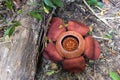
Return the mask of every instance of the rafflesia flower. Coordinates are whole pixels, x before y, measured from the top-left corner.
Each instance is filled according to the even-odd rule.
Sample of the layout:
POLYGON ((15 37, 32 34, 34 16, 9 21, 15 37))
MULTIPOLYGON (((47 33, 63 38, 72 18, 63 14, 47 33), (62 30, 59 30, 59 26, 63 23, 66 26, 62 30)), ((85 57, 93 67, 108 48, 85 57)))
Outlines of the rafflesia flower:
POLYGON ((72 20, 68 22, 68 26, 66 28, 61 18, 55 17, 53 17, 51 21, 47 36, 53 42, 49 42, 45 48, 43 54, 43 55, 45 58, 50 60, 56 63, 61 62, 64 70, 67 70, 69 72, 82 72, 85 68, 85 59, 87 58, 93 60, 94 60, 98 59, 100 54, 100 50, 99 43, 91 36, 87 34, 89 32, 89 28, 85 25, 81 23, 74 21, 72 21, 72 20))

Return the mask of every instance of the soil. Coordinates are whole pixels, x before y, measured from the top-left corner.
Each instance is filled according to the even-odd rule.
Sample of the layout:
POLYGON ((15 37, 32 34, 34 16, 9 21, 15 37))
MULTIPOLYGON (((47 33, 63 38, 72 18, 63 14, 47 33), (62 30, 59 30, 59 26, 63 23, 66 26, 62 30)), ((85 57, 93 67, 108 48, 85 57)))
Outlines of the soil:
MULTIPOLYGON (((83 0, 64 0, 64 4, 65 4, 63 8, 57 9, 58 17, 62 18, 67 24, 68 20, 77 20, 75 21, 81 22, 85 24, 89 27, 92 28, 92 33, 91 35, 99 41, 101 48, 101 54, 99 59, 95 61, 90 60, 86 65, 87 65, 84 72, 82 73, 77 73, 75 74, 66 72, 65 70, 62 70, 61 66, 58 66, 54 63, 50 61, 43 58, 42 57, 42 62, 40 65, 41 67, 37 75, 38 80, 111 80, 111 79, 108 72, 113 71, 117 73, 117 70, 120 70, 120 32, 120 18, 116 18, 120 16, 117 15, 120 10, 120 4, 119 0, 115 0, 113 1, 111 0, 111 2, 109 5, 105 5, 104 3, 104 9, 108 8, 108 9, 104 14, 103 18, 110 17, 107 20, 110 25, 111 26, 108 26, 103 22, 99 19, 94 16, 88 8, 82 1, 83 0), (106 37, 105 39, 104 36, 108 35, 112 36, 112 38, 106 37)), ((93 9, 97 12, 100 12, 96 9, 93 9)))

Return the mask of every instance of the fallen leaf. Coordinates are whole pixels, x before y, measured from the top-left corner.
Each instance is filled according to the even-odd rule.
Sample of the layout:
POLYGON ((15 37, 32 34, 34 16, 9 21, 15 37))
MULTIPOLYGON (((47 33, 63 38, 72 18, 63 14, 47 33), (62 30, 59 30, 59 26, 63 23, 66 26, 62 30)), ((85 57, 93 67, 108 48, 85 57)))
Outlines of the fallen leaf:
POLYGON ((115 50, 112 50, 112 55, 116 55, 117 54, 115 50))
POLYGON ((107 10, 101 10, 100 15, 103 16, 105 15, 105 11, 107 10))
POLYGON ((92 23, 89 27, 89 29, 92 33, 93 28, 93 24, 92 23))
POLYGON ((93 29, 93 25, 92 23, 89 27, 89 32, 88 32, 91 36, 93 29))
POLYGON ((54 70, 58 69, 58 67, 56 63, 51 63, 50 67, 52 67, 50 68, 54 70))
POLYGON ((120 10, 118 13, 118 16, 120 16, 120 10))
POLYGON ((112 80, 120 80, 120 76, 116 73, 112 71, 109 72, 109 76, 110 76, 112 80))
POLYGON ((65 24, 65 27, 68 27, 68 24, 65 24))
POLYGON ((58 28, 60 29, 63 28, 62 24, 61 26, 60 24, 58 28))
POLYGON ((120 70, 118 68, 117 71, 120 76, 120 70))
POLYGON ((46 74, 49 76, 53 75, 55 73, 54 70, 50 70, 52 71, 48 71, 46 74))
POLYGON ((44 5, 43 10, 44 8, 45 13, 49 14, 50 13, 49 9, 47 9, 44 5))
POLYGON ((113 39, 112 38, 114 37, 110 34, 108 33, 103 36, 103 38, 113 39))

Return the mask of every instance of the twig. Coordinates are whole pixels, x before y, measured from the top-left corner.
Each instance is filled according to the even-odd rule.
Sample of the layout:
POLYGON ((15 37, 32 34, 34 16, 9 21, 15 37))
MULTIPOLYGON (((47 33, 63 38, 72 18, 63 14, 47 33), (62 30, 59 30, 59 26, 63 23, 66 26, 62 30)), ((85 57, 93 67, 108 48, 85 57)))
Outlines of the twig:
POLYGON ((95 78, 96 76, 96 67, 94 63, 94 74, 93 72, 94 76, 95 78))
POLYGON ((88 74, 89 77, 93 80, 95 80, 93 76, 90 75, 92 74, 88 74))
POLYGON ((5 41, 4 42, 3 38, 0 38, 0 45, 3 44, 7 43, 11 43, 11 40, 5 41))
POLYGON ((111 40, 110 39, 101 37, 96 36, 92 36, 95 38, 107 40, 111 40))
POLYGON ((82 22, 85 22, 91 15, 90 14, 88 15, 84 18, 82 22))
POLYGON ((50 16, 47 21, 46 26, 47 28, 51 20, 53 15, 55 12, 56 8, 53 8, 52 12, 51 12, 50 16))
POLYGON ((105 17, 105 19, 120 19, 120 17, 105 17))
POLYGON ((96 17, 106 24, 108 27, 112 28, 106 20, 107 19, 102 18, 96 14, 93 10, 87 3, 85 0, 83 0, 84 3, 88 8, 95 16, 96 17))
MULTIPOLYGON (((46 41, 45 38, 47 33, 48 27, 49 24, 51 20, 56 8, 53 8, 53 9, 50 15, 49 16, 48 20, 47 21, 46 26, 44 22, 44 25, 41 24, 41 30, 39 31, 37 44, 40 45, 40 43, 46 43, 44 42, 46 41)), ((44 45, 46 44, 42 44, 44 45)), ((44 20, 45 20, 45 19, 44 18, 44 20)))

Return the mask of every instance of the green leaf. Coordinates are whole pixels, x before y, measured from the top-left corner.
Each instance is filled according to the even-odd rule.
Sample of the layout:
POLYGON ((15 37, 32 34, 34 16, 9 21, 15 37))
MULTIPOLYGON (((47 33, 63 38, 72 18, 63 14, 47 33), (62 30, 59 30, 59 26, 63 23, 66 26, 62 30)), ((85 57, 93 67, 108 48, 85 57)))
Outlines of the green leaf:
POLYGON ((22 13, 22 9, 21 9, 17 11, 17 13, 18 15, 22 13))
POLYGON ((13 9, 13 0, 7 0, 5 3, 6 7, 11 10, 13 9))
POLYGON ((97 5, 97 0, 87 0, 87 2, 88 4, 94 6, 92 5, 97 5))
POLYGON ((105 37, 111 39, 113 38, 112 35, 108 34, 106 34, 105 37))
POLYGON ((53 3, 54 4, 59 7, 63 7, 63 2, 60 0, 51 0, 53 3))
POLYGON ((44 12, 48 14, 52 9, 52 7, 47 6, 44 2, 42 6, 44 11, 44 12))
POLYGON ((101 8, 103 7, 103 3, 101 2, 97 2, 97 6, 101 8))
POLYGON ((44 6, 43 8, 45 13, 49 14, 50 12, 48 8, 44 6))
POLYGON ((120 76, 116 73, 112 71, 111 72, 110 70, 109 75, 112 79, 113 80, 120 80, 120 76))
POLYGON ((15 29, 15 26, 11 26, 9 30, 8 36, 10 37, 13 33, 15 29))
POLYGON ((55 6, 52 2, 51 0, 43 0, 46 5, 50 7, 55 8, 55 6))
POLYGON ((13 33, 15 29, 15 28, 16 27, 12 26, 6 30, 3 36, 3 38, 4 40, 7 35, 10 37, 13 33))
POLYGON ((37 19, 42 20, 42 16, 39 12, 33 11, 31 11, 30 14, 31 16, 37 19))
POLYGON ((15 29, 15 27, 19 26, 20 25, 21 25, 19 21, 13 21, 13 23, 4 33, 3 38, 4 40, 7 35, 10 37, 13 33, 15 29))
POLYGON ((55 73, 54 70, 50 70, 52 71, 48 71, 46 74, 49 76, 53 75, 55 73))
POLYGON ((22 24, 18 21, 14 21, 12 22, 13 24, 11 25, 16 27, 21 25, 22 24))
POLYGON ((89 31, 88 34, 91 35, 92 35, 92 31, 89 31))

